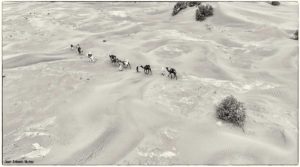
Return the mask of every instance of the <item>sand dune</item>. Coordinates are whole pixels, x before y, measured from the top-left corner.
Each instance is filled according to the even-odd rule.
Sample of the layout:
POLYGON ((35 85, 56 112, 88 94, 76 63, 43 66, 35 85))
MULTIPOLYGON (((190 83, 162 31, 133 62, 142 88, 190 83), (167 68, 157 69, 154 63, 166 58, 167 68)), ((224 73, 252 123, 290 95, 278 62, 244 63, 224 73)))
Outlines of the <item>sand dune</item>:
POLYGON ((283 2, 276 7, 264 2, 209 2, 214 8, 214 15, 203 22, 194 21, 195 8, 187 8, 174 17, 170 15, 175 2, 3 2, 3 94, 3 160, 33 160, 37 164, 150 164, 160 165, 181 164, 298 164, 298 78, 298 41, 289 39, 298 26, 298 4, 294 2, 283 2), (234 95, 246 105, 247 112, 246 124, 243 130, 215 118, 215 106, 227 95, 234 95), (117 66, 112 65, 108 57, 109 53, 116 54, 121 60, 129 59, 133 69, 118 70, 117 66), (160 75, 160 69, 167 66, 176 68, 179 80, 171 80, 160 75), (135 72, 136 65, 151 64, 153 76, 135 72), (72 43, 81 45, 85 55, 80 56, 68 47, 72 43), (97 63, 89 63, 85 54, 91 50, 97 59, 97 63))

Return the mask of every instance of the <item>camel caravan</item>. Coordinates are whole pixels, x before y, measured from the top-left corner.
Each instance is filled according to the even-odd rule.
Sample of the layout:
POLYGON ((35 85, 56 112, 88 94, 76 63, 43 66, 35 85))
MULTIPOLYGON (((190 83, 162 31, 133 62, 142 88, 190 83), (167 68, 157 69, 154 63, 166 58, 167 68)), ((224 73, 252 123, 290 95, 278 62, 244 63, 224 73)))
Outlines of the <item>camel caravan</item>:
MULTIPOLYGON (((93 55, 91 51, 89 51, 87 55, 88 59, 89 57, 89 62, 95 63, 96 61, 96 57, 94 56, 93 55)), ((83 53, 83 50, 79 44, 78 45, 77 43, 76 48, 78 55, 83 55, 84 51, 83 53)), ((70 46, 72 51, 73 49, 74 51, 74 45, 72 44, 70 46)))
MULTIPOLYGON (((118 59, 117 56, 116 56, 112 54, 108 54, 110 61, 113 65, 118 65, 119 67, 119 71, 123 71, 123 70, 128 68, 131 69, 131 65, 128 59, 124 60, 118 59)), ((177 74, 175 69, 174 68, 166 67, 162 67, 161 70, 161 74, 162 76, 166 76, 172 79, 176 79, 177 81, 177 74)), ((140 73, 139 68, 143 69, 145 74, 148 75, 152 74, 151 66, 149 65, 139 65, 141 66, 136 66, 136 72, 140 73)), ((83 55, 83 50, 79 44, 77 44, 75 48, 73 44, 70 45, 72 51, 73 50, 76 48, 78 55, 83 55)), ((88 59, 89 57, 89 62, 95 63, 97 59, 96 58, 92 53, 90 50, 87 55, 88 59)))

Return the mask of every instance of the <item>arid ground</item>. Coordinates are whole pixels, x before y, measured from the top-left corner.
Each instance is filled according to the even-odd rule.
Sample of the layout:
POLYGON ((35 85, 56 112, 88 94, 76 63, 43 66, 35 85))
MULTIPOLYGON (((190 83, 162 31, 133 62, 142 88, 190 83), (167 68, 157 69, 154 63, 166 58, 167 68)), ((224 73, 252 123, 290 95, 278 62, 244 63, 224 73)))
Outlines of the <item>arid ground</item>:
POLYGON ((174 2, 3 2, 3 56, 3 160, 32 160, 36 164, 152 164, 160 165, 187 164, 298 164, 298 41, 290 38, 298 27, 298 2, 283 2, 278 6, 273 6, 266 2, 207 2, 214 7, 214 15, 201 22, 195 21, 195 7, 190 7, 171 17, 174 2), (227 95, 232 95, 245 104, 247 115, 244 130, 226 122, 216 119, 215 106, 227 95), (128 59, 133 67, 120 72, 109 60, 109 52, 123 60, 128 59), (160 74, 161 67, 174 67, 178 74, 178 80, 172 80, 160 74), (153 75, 135 72, 135 66, 151 64, 153 75), (70 44, 81 44, 85 55, 79 56, 75 51, 70 49, 70 44), (97 59, 97 63, 89 63, 86 54, 90 50, 97 59))

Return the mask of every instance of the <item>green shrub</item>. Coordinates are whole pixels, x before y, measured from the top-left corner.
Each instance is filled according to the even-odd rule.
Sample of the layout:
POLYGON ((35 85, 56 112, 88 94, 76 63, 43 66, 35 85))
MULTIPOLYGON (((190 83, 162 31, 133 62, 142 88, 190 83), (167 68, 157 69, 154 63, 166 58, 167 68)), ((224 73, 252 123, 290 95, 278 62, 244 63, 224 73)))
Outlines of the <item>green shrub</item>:
POLYGON ((216 110, 217 118, 234 124, 240 127, 243 127, 244 125, 245 120, 246 116, 246 110, 243 103, 239 102, 235 97, 231 95, 222 100, 220 104, 217 105, 216 110))

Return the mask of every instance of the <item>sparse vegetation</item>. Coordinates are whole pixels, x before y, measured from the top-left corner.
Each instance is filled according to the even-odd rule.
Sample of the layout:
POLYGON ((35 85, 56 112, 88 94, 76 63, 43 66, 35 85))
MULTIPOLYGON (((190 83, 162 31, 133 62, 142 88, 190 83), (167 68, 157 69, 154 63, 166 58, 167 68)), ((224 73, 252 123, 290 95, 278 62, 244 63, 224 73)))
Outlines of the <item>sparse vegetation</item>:
POLYGON ((192 7, 201 5, 201 2, 199 1, 189 1, 188 4, 189 7, 192 7))
POLYGON ((211 5, 207 4, 205 5, 199 5, 197 10, 196 11, 196 21, 202 21, 206 19, 206 17, 212 16, 213 14, 213 7, 211 5))
POLYGON ((173 9, 172 16, 173 16, 177 15, 180 11, 186 8, 187 8, 187 2, 186 2, 180 1, 182 2, 177 2, 174 7, 173 9))
POLYGON ((296 30, 296 32, 294 34, 294 39, 297 40, 298 40, 298 30, 296 30))
POLYGON ((243 127, 244 125, 245 120, 246 116, 246 110, 243 103, 239 102, 235 97, 231 95, 222 100, 220 104, 216 107, 216 110, 217 118, 234 124, 240 127, 243 127))
POLYGON ((205 20, 205 18, 204 13, 203 15, 199 9, 197 9, 196 12, 196 21, 201 21, 205 20))
POLYGON ((275 6, 279 6, 280 4, 280 2, 278 1, 271 1, 271 5, 275 6))
POLYGON ((201 21, 205 20, 206 17, 213 15, 213 10, 212 6, 208 5, 201 5, 201 2, 199 1, 181 1, 176 3, 173 9, 172 16, 173 16, 177 15, 180 11, 188 7, 192 7, 196 6, 199 8, 196 11, 196 20, 201 21))

